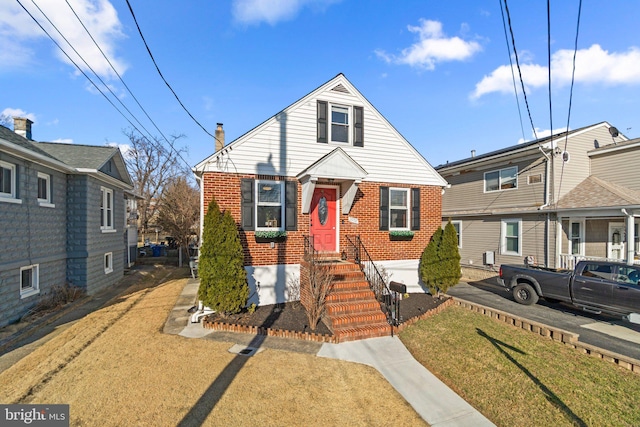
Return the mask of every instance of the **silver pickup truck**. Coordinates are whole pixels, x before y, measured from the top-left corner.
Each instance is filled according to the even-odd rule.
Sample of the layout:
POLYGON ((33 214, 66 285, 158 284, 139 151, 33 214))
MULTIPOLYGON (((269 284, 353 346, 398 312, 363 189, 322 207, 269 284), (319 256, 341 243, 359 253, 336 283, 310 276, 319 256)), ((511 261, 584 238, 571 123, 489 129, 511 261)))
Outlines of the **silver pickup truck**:
POLYGON ((535 304, 540 297, 553 302, 561 301, 571 304, 588 312, 599 314, 603 312, 622 317, 635 323, 640 323, 640 266, 620 263, 601 261, 579 261, 574 270, 558 270, 533 266, 501 265, 498 282, 512 291, 514 299, 519 303, 527 305, 535 304))

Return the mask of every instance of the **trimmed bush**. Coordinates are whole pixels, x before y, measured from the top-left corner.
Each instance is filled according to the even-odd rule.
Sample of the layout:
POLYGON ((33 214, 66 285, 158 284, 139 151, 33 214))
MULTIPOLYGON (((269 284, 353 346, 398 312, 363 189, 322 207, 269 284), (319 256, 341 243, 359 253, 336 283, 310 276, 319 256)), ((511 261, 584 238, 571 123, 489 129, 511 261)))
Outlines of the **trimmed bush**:
POLYGON ((420 277, 424 283, 428 286, 429 290, 432 295, 438 295, 441 293, 446 293, 448 289, 458 283, 461 277, 460 262, 460 257, 457 244, 458 244, 457 234, 450 220, 444 230, 440 227, 436 231, 422 254, 419 269, 420 277))

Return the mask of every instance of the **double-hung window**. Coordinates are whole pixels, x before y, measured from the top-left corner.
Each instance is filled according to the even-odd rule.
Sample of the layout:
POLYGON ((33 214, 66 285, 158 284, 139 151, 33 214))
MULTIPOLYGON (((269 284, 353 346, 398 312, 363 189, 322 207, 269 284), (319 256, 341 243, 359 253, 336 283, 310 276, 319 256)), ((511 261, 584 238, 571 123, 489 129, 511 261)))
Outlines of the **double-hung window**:
POLYGON ((501 253, 504 255, 521 255, 522 231, 522 224, 521 219, 505 219, 501 221, 501 253))
POLYGON ((398 229, 405 230, 409 230, 409 224, 408 220, 409 216, 409 188, 389 188, 389 216, 390 220, 389 229, 392 230, 398 229))
POLYGON ((276 181, 256 181, 257 191, 256 216, 257 220, 256 229, 261 230, 270 229, 283 230, 283 216, 284 212, 283 208, 284 198, 283 183, 276 181))
POLYGON ((452 224, 456 232, 457 236, 457 244, 458 248, 462 248, 462 233, 461 235, 462 229, 462 221, 452 221, 452 224))
POLYGON ((349 144, 359 147, 364 147, 364 109, 360 106, 334 104, 327 101, 323 101, 317 100, 317 142, 324 143, 332 142, 331 143, 349 144))
POLYGON ((101 230, 105 231, 108 230, 114 230, 113 199, 113 190, 107 188, 101 187, 100 217, 101 223, 101 230))
POLYGON ((56 207, 52 204, 51 191, 52 188, 51 183, 51 176, 45 173, 37 172, 37 200, 40 206, 51 207, 56 207))
POLYGON ((584 239, 583 235, 584 231, 584 222, 578 221, 570 221, 569 226, 569 249, 571 255, 584 255, 584 239))
POLYGON ((497 191, 517 188, 517 178, 518 170, 517 166, 502 169, 484 173, 484 191, 487 192, 497 191))
POLYGON ((2 161, 0 161, 0 201, 20 203, 20 199, 17 199, 16 178, 16 165, 2 161))
POLYGON ((39 293, 39 264, 22 267, 20 270, 20 297, 25 298, 29 296, 34 295, 39 293))

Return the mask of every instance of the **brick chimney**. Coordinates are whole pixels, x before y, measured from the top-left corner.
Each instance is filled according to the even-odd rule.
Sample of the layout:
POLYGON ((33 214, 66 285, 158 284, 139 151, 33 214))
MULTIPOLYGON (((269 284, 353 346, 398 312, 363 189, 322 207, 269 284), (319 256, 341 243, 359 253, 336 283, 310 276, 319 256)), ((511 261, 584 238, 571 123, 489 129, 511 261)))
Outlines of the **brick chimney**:
POLYGON ((13 117, 14 125, 14 132, 24 137, 29 140, 32 140, 32 136, 31 125, 34 123, 30 119, 26 118, 17 117, 13 117))
POLYGON ((216 152, 220 151, 224 146, 225 142, 225 134, 223 128, 223 124, 221 123, 217 123, 217 127, 215 131, 215 142, 216 152))

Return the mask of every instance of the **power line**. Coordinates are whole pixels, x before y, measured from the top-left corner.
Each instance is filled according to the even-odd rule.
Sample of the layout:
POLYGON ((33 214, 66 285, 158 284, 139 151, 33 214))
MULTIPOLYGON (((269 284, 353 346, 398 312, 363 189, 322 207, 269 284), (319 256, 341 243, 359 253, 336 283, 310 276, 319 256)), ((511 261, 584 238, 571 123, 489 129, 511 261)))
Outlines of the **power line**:
POLYGON ((166 85, 172 93, 178 102, 184 110, 195 123, 207 134, 216 140, 216 141, 221 142, 212 134, 206 129, 203 126, 191 113, 185 106, 171 86, 165 78, 160 70, 158 65, 145 39, 129 0, 126 0, 129 9, 139 33, 142 40, 153 63, 158 73, 166 85))
MULTIPOLYGON (((65 1, 77 19, 91 39, 109 65, 126 89, 149 120, 164 139, 169 145, 172 151, 189 167, 190 167, 189 163, 185 160, 178 150, 174 146, 172 142, 166 137, 156 124, 155 122, 149 115, 128 86, 94 38, 71 5, 68 0, 65 1)), ((131 113, 131 112, 127 109, 131 113)))
POLYGON ((501 0, 497 0, 499 1, 502 18, 506 45, 508 51, 508 55, 509 59, 513 85, 518 111, 519 119, 523 140, 527 140, 526 139, 523 126, 522 117, 519 101, 519 98, 517 94, 517 90, 514 71, 513 68, 513 63, 511 57, 511 53, 508 38, 506 27, 506 21, 505 23, 504 13, 501 0))
POLYGON ((519 76, 519 77, 528 114, 532 129, 536 140, 538 139, 537 133, 532 119, 531 112, 529 106, 524 84, 520 65, 515 43, 515 40, 512 27, 509 9, 508 7, 507 0, 504 0, 505 10, 507 14, 508 24, 511 37, 511 40, 519 76))
MULTIPOLYGON (((570 92, 568 109, 567 122, 567 131, 565 136, 565 140, 564 151, 567 152, 568 140, 568 133, 570 124, 570 120, 572 104, 572 100, 573 90, 575 78, 576 58, 578 46, 579 29, 580 25, 581 12, 582 4, 582 0, 579 0, 579 4, 577 20, 576 29, 576 35, 574 45, 574 50, 572 66, 572 76, 570 88, 570 92)), ((565 166, 565 162, 563 158, 559 183, 558 192, 558 198, 561 192, 562 180, 565 166)))

